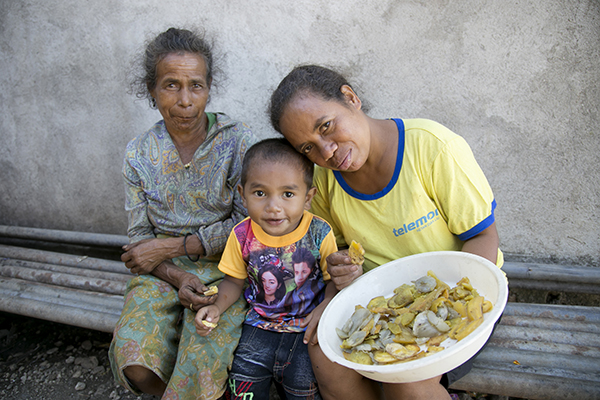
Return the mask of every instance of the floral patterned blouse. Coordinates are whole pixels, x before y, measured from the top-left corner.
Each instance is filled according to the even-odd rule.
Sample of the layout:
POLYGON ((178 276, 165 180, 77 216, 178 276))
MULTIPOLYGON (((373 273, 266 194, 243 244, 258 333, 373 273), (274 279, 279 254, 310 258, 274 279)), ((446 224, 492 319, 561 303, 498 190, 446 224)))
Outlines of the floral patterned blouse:
POLYGON ((243 123, 236 121, 221 113, 207 113, 210 122, 206 140, 197 149, 190 164, 184 165, 180 159, 178 152, 162 120, 147 131, 130 141, 127 145, 123 169, 126 192, 126 208, 129 218, 128 235, 131 243, 161 235, 180 236, 191 233, 198 236, 208 256, 221 255, 231 229, 247 215, 237 188, 241 173, 242 159, 247 149, 257 141, 249 127, 243 123))

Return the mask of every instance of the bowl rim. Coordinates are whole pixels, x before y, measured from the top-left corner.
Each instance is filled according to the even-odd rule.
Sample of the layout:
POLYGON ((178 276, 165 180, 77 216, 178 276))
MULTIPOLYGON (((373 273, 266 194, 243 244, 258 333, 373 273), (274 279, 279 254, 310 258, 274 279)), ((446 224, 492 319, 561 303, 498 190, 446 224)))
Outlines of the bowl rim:
MULTIPOLYGON (((375 271, 387 268, 411 261, 416 258, 439 257, 457 257, 471 259, 483 264, 496 278, 498 282, 498 296, 491 311, 484 314, 484 322, 473 332, 469 336, 470 341, 460 341, 439 353, 427 357, 403 363, 388 365, 365 365, 352 362, 335 353, 328 341, 322 341, 326 336, 324 329, 325 324, 319 324, 317 333, 320 344, 325 342, 325 346, 320 345, 321 349, 327 358, 331 361, 358 372, 387 374, 392 373, 399 373, 425 367, 439 361, 440 353, 445 357, 451 357, 473 343, 481 340, 481 336, 486 335, 480 346, 463 362, 475 355, 486 342, 492 332, 493 327, 504 311, 508 298, 508 281, 505 275, 497 265, 482 257, 474 254, 460 251, 435 251, 412 255, 388 262, 360 276, 349 286, 337 293, 324 310, 321 318, 327 318, 328 314, 333 312, 336 303, 336 299, 341 293, 351 290, 354 285, 375 271), (500 285, 502 281, 506 285, 500 285)), ((454 368, 441 373, 440 375, 454 368)))

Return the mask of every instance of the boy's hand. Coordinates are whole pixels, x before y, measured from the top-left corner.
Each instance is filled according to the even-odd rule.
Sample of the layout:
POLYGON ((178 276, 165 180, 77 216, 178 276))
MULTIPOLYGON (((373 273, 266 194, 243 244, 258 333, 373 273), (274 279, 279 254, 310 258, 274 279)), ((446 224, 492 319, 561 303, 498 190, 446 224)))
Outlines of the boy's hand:
POLYGON ((318 345, 318 339, 317 330, 319 321, 325 309, 329 303, 337 293, 337 289, 333 280, 327 282, 325 290, 325 295, 324 299, 305 319, 300 325, 302 327, 306 327, 305 333, 303 341, 306 344, 318 345))
POLYGON ((304 322, 299 325, 302 327, 306 327, 305 334, 303 340, 304 344, 309 344, 315 345, 318 343, 318 339, 317 330, 319 321, 329 301, 326 300, 321 303, 305 318, 304 322))
POLYGON ((196 332, 201 336, 207 336, 216 326, 220 318, 220 312, 219 308, 215 305, 209 305, 201 308, 197 313, 195 319, 196 332), (207 321, 207 324, 203 323, 207 321))

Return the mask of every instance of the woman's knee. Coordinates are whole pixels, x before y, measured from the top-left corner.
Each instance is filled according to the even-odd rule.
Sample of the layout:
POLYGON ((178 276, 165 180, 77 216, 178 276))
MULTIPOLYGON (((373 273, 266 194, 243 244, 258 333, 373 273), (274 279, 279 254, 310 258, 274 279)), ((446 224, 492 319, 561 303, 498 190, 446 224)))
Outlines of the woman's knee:
POLYGON ((141 366, 134 365, 126 367, 123 372, 126 377, 136 388, 145 393, 160 396, 163 394, 166 388, 166 384, 153 372, 146 368, 141 366))
POLYGON ((366 378, 352 370, 348 369, 343 373, 330 379, 319 381, 319 391, 324 400, 377 400, 381 399, 381 390, 378 383, 366 378))
POLYGON ((440 400, 449 400, 450 397, 447 391, 440 383, 441 375, 427 380, 415 382, 394 384, 383 384, 383 387, 386 399, 407 399, 440 400))
POLYGON ((123 371, 125 375, 129 380, 134 381, 138 381, 146 379, 148 375, 152 374, 155 375, 150 370, 144 367, 135 365, 131 366, 125 367, 123 371))
POLYGON ((374 400, 379 398, 380 392, 378 385, 359 374, 355 371, 334 363, 329 360, 320 349, 318 345, 309 345, 309 351, 314 373, 318 383, 320 393, 324 400, 344 399, 349 399, 374 400))

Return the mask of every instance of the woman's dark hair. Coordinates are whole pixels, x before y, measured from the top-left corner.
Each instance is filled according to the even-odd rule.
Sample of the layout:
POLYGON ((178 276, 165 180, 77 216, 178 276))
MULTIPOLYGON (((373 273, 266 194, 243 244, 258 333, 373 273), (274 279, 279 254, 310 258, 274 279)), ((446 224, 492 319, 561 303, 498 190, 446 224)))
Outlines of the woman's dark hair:
POLYGON ((206 39, 204 32, 198 32, 186 29, 170 28, 166 31, 161 33, 153 39, 147 42, 143 54, 138 62, 140 71, 137 76, 132 79, 132 92, 140 99, 146 99, 149 101, 151 108, 156 108, 156 104, 150 93, 156 87, 157 81, 157 68, 158 64, 163 58, 169 54, 186 52, 201 56, 205 62, 207 75, 207 83, 211 83, 214 75, 217 69, 214 64, 213 49, 214 45, 206 39))
POLYGON ((314 163, 295 150, 295 149, 285 138, 270 138, 261 141, 251 146, 245 154, 242 165, 242 169, 240 182, 243 188, 248 180, 248 173, 253 165, 268 162, 280 163, 296 167, 303 173, 303 177, 308 189, 312 187, 314 168, 314 163))
POLYGON ((302 65, 294 68, 280 83, 271 96, 270 103, 268 111, 273 128, 277 131, 281 133, 280 124, 280 119, 285 108, 297 94, 311 94, 319 96, 325 100, 334 100, 346 105, 345 98, 341 90, 342 86, 346 85, 354 90, 346 78, 339 73, 328 68, 316 65, 302 65))
POLYGON ((278 283, 278 287, 275 292, 274 297, 278 300, 282 300, 286 293, 286 288, 282 271, 278 268, 274 266, 266 266, 259 272, 258 276, 258 280, 259 292, 257 296, 257 300, 260 304, 265 302, 265 290, 262 281, 262 277, 266 272, 270 272, 276 279, 278 283))

